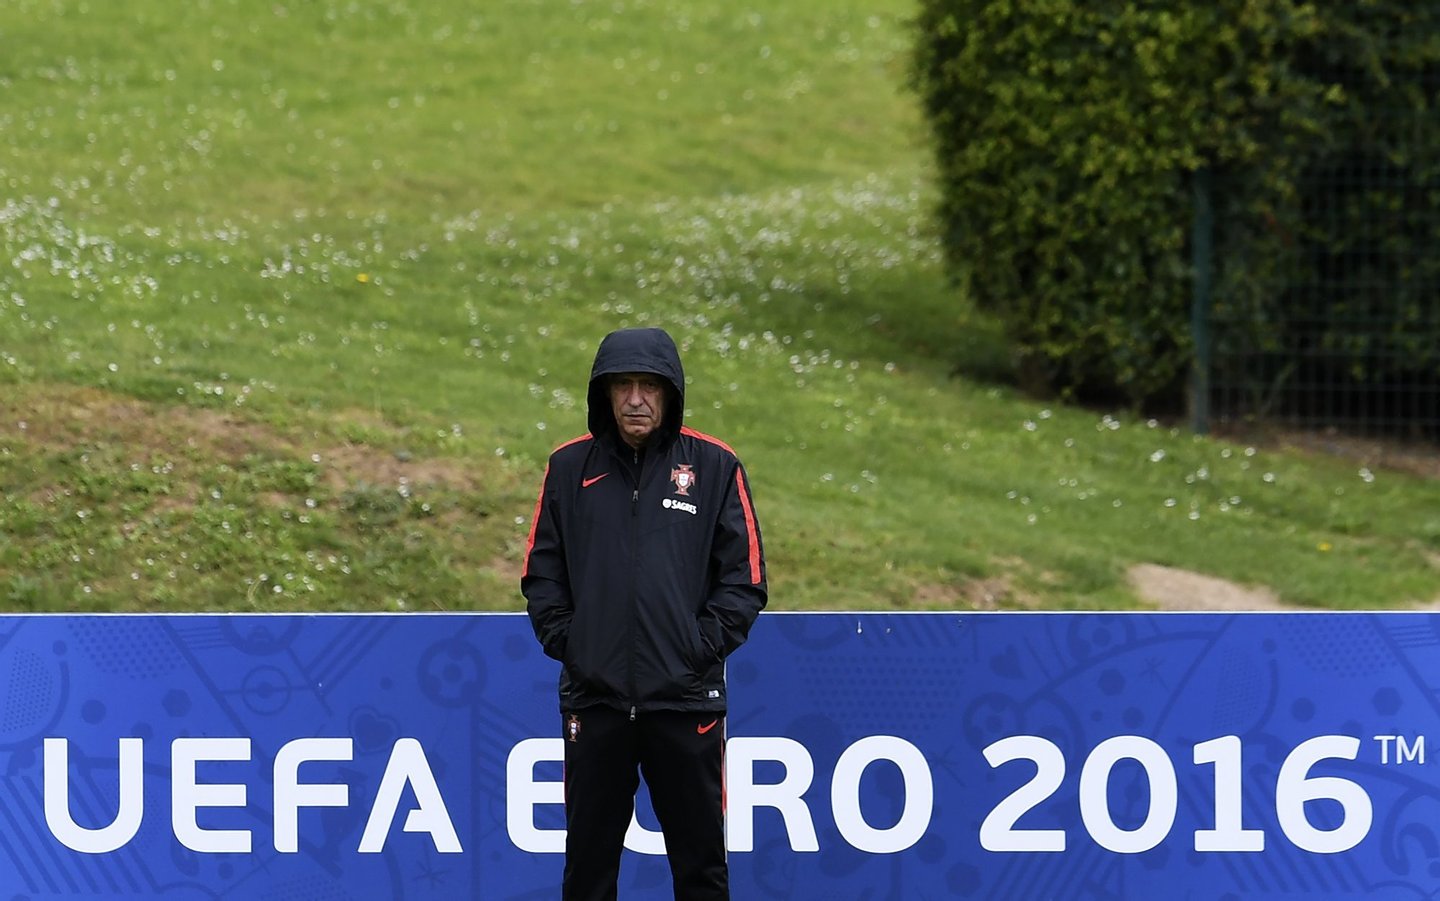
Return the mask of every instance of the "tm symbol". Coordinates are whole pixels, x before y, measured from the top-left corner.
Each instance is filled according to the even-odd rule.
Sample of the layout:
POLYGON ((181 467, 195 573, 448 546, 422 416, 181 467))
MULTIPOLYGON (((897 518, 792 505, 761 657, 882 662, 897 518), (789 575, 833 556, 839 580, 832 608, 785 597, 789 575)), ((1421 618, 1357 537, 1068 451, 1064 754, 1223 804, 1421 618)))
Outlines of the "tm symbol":
POLYGON ((1425 764, 1425 738, 1422 734, 1411 739, 1398 735, 1377 735, 1373 738, 1380 746, 1380 764, 1385 765, 1391 764, 1391 749, 1394 749, 1393 761, 1395 766, 1410 763, 1425 764))

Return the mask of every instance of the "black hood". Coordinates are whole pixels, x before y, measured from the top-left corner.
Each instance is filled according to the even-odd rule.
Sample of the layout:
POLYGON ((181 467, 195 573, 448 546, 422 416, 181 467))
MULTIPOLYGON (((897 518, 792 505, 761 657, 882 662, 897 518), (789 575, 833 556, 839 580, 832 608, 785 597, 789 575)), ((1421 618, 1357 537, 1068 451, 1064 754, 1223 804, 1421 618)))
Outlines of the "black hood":
POLYGON ((614 331, 601 340, 592 369, 588 392, 588 424, 591 435, 615 437, 617 428, 605 381, 607 375, 630 372, 654 374, 664 379, 669 386, 659 432, 666 442, 677 435, 682 425, 684 405, 684 376, 678 350, 671 336, 661 328, 635 328, 614 331))

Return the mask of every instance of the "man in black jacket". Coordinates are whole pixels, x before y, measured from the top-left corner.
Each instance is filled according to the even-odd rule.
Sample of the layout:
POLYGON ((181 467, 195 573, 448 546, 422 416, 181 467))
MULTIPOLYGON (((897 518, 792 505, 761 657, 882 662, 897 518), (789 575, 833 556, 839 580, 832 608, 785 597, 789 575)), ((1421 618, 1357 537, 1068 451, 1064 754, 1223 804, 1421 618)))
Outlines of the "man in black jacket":
POLYGON ((615 899, 623 841, 633 810, 639 775, 644 776, 665 841, 677 901, 728 898, 723 777, 726 700, 724 660, 744 642, 767 597, 763 549, 744 468, 727 444, 683 425, 685 381, 677 348, 666 331, 653 329, 622 329, 605 337, 596 354, 588 390, 588 434, 559 446, 550 457, 530 531, 521 586, 535 633, 546 654, 562 662, 560 685, 567 833, 563 899, 615 899))

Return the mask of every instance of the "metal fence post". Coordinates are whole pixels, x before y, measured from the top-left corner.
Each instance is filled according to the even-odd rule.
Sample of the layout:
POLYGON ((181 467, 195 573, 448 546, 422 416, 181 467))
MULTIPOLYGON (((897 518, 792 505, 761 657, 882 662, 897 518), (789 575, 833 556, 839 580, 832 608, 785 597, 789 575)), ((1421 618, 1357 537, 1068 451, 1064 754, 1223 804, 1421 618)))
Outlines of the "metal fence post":
POLYGON ((1212 180, 1209 168, 1200 168, 1194 172, 1193 184, 1194 215, 1191 238, 1193 274, 1193 290, 1191 308, 1191 328, 1193 347, 1190 400, 1192 427, 1196 434, 1208 434, 1210 414, 1211 336, 1213 229, 1212 180))

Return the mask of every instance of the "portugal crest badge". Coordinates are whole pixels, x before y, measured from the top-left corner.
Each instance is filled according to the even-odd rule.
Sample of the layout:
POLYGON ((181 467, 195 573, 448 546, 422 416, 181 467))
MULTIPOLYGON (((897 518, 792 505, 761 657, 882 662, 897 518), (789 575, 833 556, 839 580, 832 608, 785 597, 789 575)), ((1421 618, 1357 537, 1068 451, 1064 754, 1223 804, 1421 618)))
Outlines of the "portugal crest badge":
POLYGON ((567 719, 566 724, 566 737, 568 741, 574 743, 578 741, 581 730, 581 724, 578 716, 574 714, 570 714, 567 719))
POLYGON ((696 483, 697 476, 689 464, 679 464, 671 473, 670 480, 675 486, 675 494, 688 497, 689 491, 696 483))

